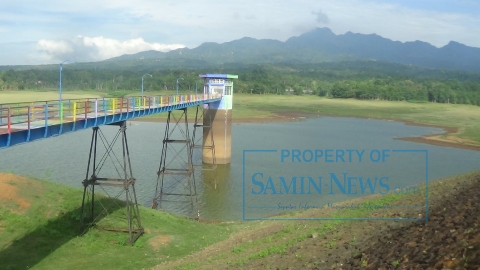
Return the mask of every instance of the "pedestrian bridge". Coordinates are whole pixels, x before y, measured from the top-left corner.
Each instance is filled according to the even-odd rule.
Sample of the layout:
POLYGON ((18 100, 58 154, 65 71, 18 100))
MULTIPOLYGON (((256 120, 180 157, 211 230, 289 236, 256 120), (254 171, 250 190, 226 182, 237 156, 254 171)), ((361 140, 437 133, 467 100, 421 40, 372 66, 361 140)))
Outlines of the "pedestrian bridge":
POLYGON ((0 149, 41 139, 57 136, 63 134, 99 126, 113 124, 123 121, 160 113, 216 102, 222 99, 222 94, 193 94, 191 95, 151 96, 139 97, 83 99, 58 100, 0 104, 0 149))
POLYGON ((231 80, 239 76, 226 74, 207 74, 199 76, 205 79, 203 94, 156 96, 140 96, 117 98, 76 99, 0 104, 0 149, 81 130, 92 129, 92 134, 86 172, 82 182, 84 192, 81 206, 79 231, 82 236, 91 226, 118 232, 128 232, 127 244, 133 244, 143 232, 135 189, 136 179, 133 174, 126 133, 126 121, 155 114, 168 112, 159 166, 153 175, 157 178, 152 184, 155 191, 152 198, 152 209, 165 209, 164 204, 170 203, 190 205, 190 218, 196 219, 200 218, 195 180, 203 170, 211 170, 216 182, 217 154, 222 158, 221 164, 230 163, 231 151, 231 120, 233 84, 231 80), (101 220, 119 206, 117 198, 125 198, 125 224, 112 224, 107 221, 102 225, 101 220), (101 126, 114 125, 119 127, 117 134, 108 140, 101 130, 101 126), (195 119, 193 123, 193 131, 190 130, 187 114, 189 107, 195 108, 195 119), (194 149, 199 149, 202 154, 201 164, 196 164, 193 160, 194 149), (108 206, 100 201, 102 197, 95 196, 95 191, 113 199, 108 206), (182 122, 175 117, 176 112, 181 114, 182 122), (122 155, 116 155, 114 150, 121 150, 122 155), (110 164, 104 170, 105 161, 110 164), (195 136, 200 131, 202 136, 195 136))

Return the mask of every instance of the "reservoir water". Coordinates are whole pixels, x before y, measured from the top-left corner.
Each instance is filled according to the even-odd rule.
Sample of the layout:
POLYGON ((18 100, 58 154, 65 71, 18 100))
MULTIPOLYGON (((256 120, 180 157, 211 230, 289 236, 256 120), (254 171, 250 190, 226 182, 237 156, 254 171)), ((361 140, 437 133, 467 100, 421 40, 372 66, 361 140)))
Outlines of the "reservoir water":
MULTIPOLYGON (((208 172, 196 177, 199 207, 202 219, 229 220, 242 220, 243 203, 254 206, 259 197, 251 194, 262 188, 258 185, 252 185, 251 175, 260 171, 266 180, 268 175, 275 179, 282 175, 290 179, 294 176, 328 176, 328 172, 336 172, 340 180, 344 172, 358 176, 387 176, 397 185, 407 186, 480 169, 480 152, 446 147, 442 147, 396 140, 394 138, 442 133, 443 129, 409 126, 399 122, 350 118, 324 117, 296 122, 257 124, 232 124, 232 161, 230 165, 219 166, 217 170, 216 187, 208 172), (280 161, 281 154, 293 150, 327 150, 325 149, 364 150, 368 153, 376 149, 410 150, 410 152, 394 154, 390 153, 388 164, 366 162, 368 154, 364 154, 365 162, 349 162, 348 155, 343 156, 345 162, 339 162, 338 157, 329 157, 337 162, 327 164, 325 158, 310 163, 297 159, 285 158, 284 163, 280 161), (426 172, 426 155, 412 150, 428 150, 428 176, 426 172), (275 150, 276 153, 259 152, 254 150, 275 150), (248 185, 244 190, 244 179, 248 185), (244 150, 253 150, 248 152, 244 156, 244 150)), ((90 129, 0 150, 0 171, 43 179, 75 187, 80 189, 85 175, 91 136, 90 129)), ((155 189, 165 127, 165 123, 132 122, 127 128, 127 133, 134 176, 137 180, 136 187, 138 202, 150 208, 155 189)), ((351 199, 353 195, 337 194, 328 196, 305 196, 306 202, 313 202, 321 204, 351 199)), ((261 204, 278 205, 280 197, 270 196, 263 196, 261 204)), ((117 132, 118 127, 102 127, 103 133, 111 138, 117 132)), ((175 206, 168 210, 181 213, 184 206, 175 206)))

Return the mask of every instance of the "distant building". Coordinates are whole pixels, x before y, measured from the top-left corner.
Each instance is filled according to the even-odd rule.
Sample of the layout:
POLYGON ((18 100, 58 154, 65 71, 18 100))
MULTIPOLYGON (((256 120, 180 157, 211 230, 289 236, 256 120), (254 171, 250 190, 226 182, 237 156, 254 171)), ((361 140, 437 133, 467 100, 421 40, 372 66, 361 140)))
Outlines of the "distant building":
POLYGON ((303 90, 303 93, 306 94, 313 94, 313 91, 311 90, 303 90))

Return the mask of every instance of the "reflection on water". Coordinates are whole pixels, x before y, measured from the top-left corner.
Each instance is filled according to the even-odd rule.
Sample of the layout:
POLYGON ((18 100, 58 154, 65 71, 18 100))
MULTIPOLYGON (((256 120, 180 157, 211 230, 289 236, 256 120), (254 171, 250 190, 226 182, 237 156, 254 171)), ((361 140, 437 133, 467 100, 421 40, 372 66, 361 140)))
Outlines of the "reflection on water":
MULTIPOLYGON (((224 217, 231 216, 229 212, 232 210, 224 206, 232 203, 230 201, 231 192, 229 192, 233 183, 231 175, 231 164, 226 164, 224 165, 217 165, 217 170, 204 170, 199 182, 198 180, 199 194, 201 194, 199 201, 200 209, 202 209, 201 215, 203 219, 221 219, 224 217)), ((204 165, 204 167, 209 168, 209 165, 204 165)))
MULTIPOLYGON (((429 181, 480 169, 480 152, 392 140, 396 137, 418 136, 426 134, 441 133, 441 129, 409 126, 396 122, 361 119, 324 117, 293 123, 249 124, 232 125, 232 162, 228 165, 218 165, 216 172, 205 170, 195 172, 196 186, 201 217, 205 219, 228 220, 242 220, 242 194, 243 150, 260 149, 413 149, 428 150, 429 160, 429 181)), ((90 129, 0 150, 0 171, 45 179, 79 188, 85 176, 91 133, 90 129)), ((163 123, 132 122, 127 129, 127 133, 134 176, 137 180, 136 187, 138 202, 150 208, 155 190, 165 128, 163 123)), ((249 156, 245 163, 246 170, 258 170, 274 174, 295 174, 316 175, 333 170, 333 167, 323 168, 316 166, 281 167, 276 157, 249 156)), ((411 159, 394 161, 399 169, 385 171, 389 167, 344 167, 340 164, 335 170, 347 169, 354 171, 358 174, 387 173, 405 184, 414 184, 426 180, 403 176, 405 171, 416 169, 411 159)), ((190 206, 186 203, 169 205, 166 210, 184 214, 190 206)), ((100 127, 109 139, 117 133, 118 127, 100 127)), ((200 164, 201 155, 201 150, 194 152, 194 162, 200 164)), ((250 203, 256 198, 251 196, 246 203, 250 203)), ((271 204, 276 204, 277 198, 272 198, 271 204)), ((345 200, 341 195, 334 200, 345 200)), ((421 160, 418 156, 418 163, 424 164, 421 160)))

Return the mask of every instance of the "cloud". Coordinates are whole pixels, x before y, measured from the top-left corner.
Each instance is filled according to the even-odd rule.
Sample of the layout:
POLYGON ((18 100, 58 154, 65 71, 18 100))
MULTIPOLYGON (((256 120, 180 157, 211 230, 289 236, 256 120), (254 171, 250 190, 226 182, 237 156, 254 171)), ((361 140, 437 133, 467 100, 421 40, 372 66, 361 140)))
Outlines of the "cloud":
POLYGON ((313 10, 312 14, 316 15, 316 22, 323 24, 328 24, 329 22, 329 17, 325 13, 320 10, 316 12, 314 11, 313 10))
POLYGON ((126 54, 132 54, 144 51, 153 50, 166 52, 172 50, 186 47, 181 44, 172 44, 150 43, 147 42, 142 38, 131 39, 123 41, 101 37, 91 37, 77 36, 68 40, 50 40, 42 39, 37 42, 37 50, 47 56, 53 61, 59 61, 67 59, 77 62, 99 61, 126 54))
POLYGON ((294 2, 287 0, 226 0, 165 0, 161 1, 147 0, 128 1, 108 0, 69 0, 67 5, 64 0, 47 0, 43 1, 17 0, 2 2, 0 10, 0 64, 27 63, 34 61, 41 65, 47 58, 49 63, 75 57, 81 61, 94 61, 142 50, 161 49, 154 46, 168 46, 165 50, 178 48, 183 45, 193 48, 204 42, 226 42, 246 36, 259 39, 275 39, 284 41, 293 36, 299 35, 316 27, 327 26, 336 34, 343 34, 349 31, 356 33, 369 34, 375 33, 387 38, 404 42, 418 40, 426 41, 436 46, 442 46, 453 40, 472 46, 480 47, 480 16, 480 5, 478 0, 430 0, 408 1, 378 0, 299 0, 294 2), (35 45, 29 43, 27 52, 14 46, 1 45, 7 43, 31 42, 35 45), (81 32, 83 37, 74 37, 81 32), (107 36, 112 39, 101 38, 107 36))
POLYGON ((386 38, 403 42, 419 40, 427 42, 435 46, 440 47, 446 45, 451 39, 470 46, 480 47, 480 43, 477 37, 480 33, 480 17, 461 13, 419 9, 414 7, 410 7, 396 3, 392 4, 388 3, 384 3, 350 0, 341 3, 334 1, 321 3, 322 7, 329 10, 328 14, 330 18, 334 19, 330 26, 331 30, 338 35, 350 31, 356 33, 370 34, 374 33, 386 38))

